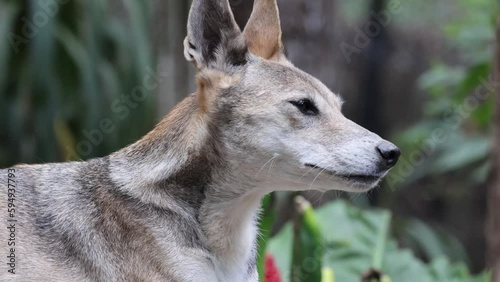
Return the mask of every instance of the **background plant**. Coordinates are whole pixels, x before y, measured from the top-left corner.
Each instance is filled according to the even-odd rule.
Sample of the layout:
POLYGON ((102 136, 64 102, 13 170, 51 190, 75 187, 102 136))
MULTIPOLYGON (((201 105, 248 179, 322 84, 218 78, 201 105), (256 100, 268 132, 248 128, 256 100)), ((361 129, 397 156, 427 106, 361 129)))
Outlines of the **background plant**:
MULTIPOLYGON (((307 265, 307 260, 318 260, 317 269, 309 269, 309 273, 321 273, 321 265, 333 271, 335 281, 355 282, 362 281, 448 282, 483 282, 492 281, 488 272, 476 276, 472 276, 464 263, 451 263, 444 254, 440 254, 426 264, 416 257, 411 250, 399 248, 397 242, 390 236, 391 224, 391 212, 384 210, 362 210, 344 201, 338 200, 315 211, 311 209, 307 211, 308 215, 287 224, 280 233, 270 240, 268 250, 275 258, 282 273, 283 281, 322 281, 313 275, 298 274, 301 268, 296 262, 298 260, 307 265), (304 251, 309 255, 297 256, 297 248, 304 251), (301 232, 293 231, 297 228, 302 228, 301 232)), ((299 200, 301 204, 299 208, 303 211, 303 200, 299 200)))
POLYGON ((124 1, 126 21, 111 13, 110 3, 106 1, 58 1, 15 0, 0 2, 0 69, 9 71, 0 71, 0 166, 21 162, 48 162, 101 156, 126 145, 142 136, 153 125, 154 111, 154 98, 151 91, 143 95, 149 97, 134 108, 121 121, 120 114, 112 111, 112 103, 121 99, 121 95, 129 95, 136 86, 142 85, 148 68, 155 70, 148 28, 150 9, 148 2, 132 0, 124 1), (90 139, 83 133, 99 129, 101 120, 111 118, 115 129, 102 138, 102 142, 92 142, 91 148, 78 149, 79 142, 90 139), (58 13, 51 14, 45 7, 57 7, 58 13))

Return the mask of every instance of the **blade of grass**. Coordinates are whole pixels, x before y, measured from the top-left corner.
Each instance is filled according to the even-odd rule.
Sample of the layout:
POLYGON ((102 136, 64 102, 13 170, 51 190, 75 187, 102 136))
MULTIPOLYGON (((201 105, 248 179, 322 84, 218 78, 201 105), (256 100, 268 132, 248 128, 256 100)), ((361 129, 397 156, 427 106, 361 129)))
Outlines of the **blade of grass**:
POLYGON ((372 266, 374 269, 381 270, 383 262, 384 254, 390 226, 391 215, 388 212, 384 213, 383 219, 381 223, 381 231, 378 235, 377 237, 376 244, 373 255, 372 266))
POLYGON ((272 225, 275 219, 274 202, 274 193, 266 196, 263 200, 262 207, 262 215, 260 219, 259 228, 260 235, 258 237, 257 241, 258 245, 257 258, 257 265, 259 277, 259 280, 263 282, 265 277, 265 264, 267 245, 268 241, 270 237, 272 225))

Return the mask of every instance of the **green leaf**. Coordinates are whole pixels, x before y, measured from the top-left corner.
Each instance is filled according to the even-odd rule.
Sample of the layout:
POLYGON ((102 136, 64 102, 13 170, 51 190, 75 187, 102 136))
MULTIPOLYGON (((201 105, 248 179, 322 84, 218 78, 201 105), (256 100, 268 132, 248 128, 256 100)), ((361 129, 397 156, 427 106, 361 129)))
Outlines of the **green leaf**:
MULTIPOLYGON (((14 30, 16 20, 18 16, 21 9, 19 3, 15 2, 2 2, 0 5, 0 38, 4 39, 0 41, 0 69, 7 70, 8 68, 10 56, 16 55, 14 48, 11 44, 11 40, 14 40, 15 36, 19 36, 14 30)), ((10 73, 7 71, 0 71, 0 105, 5 92, 4 91, 5 87, 7 83, 7 75, 10 73)))
POLYGON ((449 89, 457 84, 462 81, 465 75, 465 70, 459 67, 450 67, 442 63, 434 63, 433 67, 422 75, 419 79, 418 84, 421 89, 426 90, 434 97, 440 97, 449 95, 449 89))
POLYGON ((444 257, 450 258, 454 261, 468 262, 469 260, 464 248, 455 237, 452 236, 436 229, 433 229, 422 221, 416 219, 412 219, 408 223, 405 229, 407 234, 415 244, 417 248, 421 250, 428 259, 438 259, 444 257))
POLYGON ((262 215, 259 222, 259 230, 260 236, 258 236, 257 241, 258 250, 257 251, 257 267, 260 281, 264 281, 265 275, 265 260, 268 241, 270 239, 270 235, 273 223, 275 219, 274 200, 274 194, 270 194, 265 197, 262 202, 262 215))
POLYGON ((386 212, 383 215, 382 221, 380 222, 381 228, 381 232, 378 233, 377 239, 374 252, 373 254, 373 258, 372 267, 375 269, 382 269, 382 264, 384 256, 384 253, 386 249, 386 243, 389 231, 391 217, 390 213, 386 212))
POLYGON ((482 137, 470 138, 466 138, 462 136, 458 136, 452 141, 450 140, 445 148, 445 151, 433 163, 431 167, 435 175, 446 173, 451 171, 455 171, 466 167, 486 158, 490 151, 490 141, 487 139, 482 137))
POLYGON ((322 272, 322 261, 324 250, 324 246, 319 226, 319 222, 310 203, 305 200, 302 196, 297 196, 295 199, 297 213, 294 221, 294 239, 292 265, 292 282, 321 282, 322 272))
POLYGON ((323 268, 322 271, 322 278, 321 282, 335 282, 335 275, 333 269, 329 268, 323 268))
POLYGON ((468 69, 465 76, 459 84, 457 92, 454 98, 461 104, 467 96, 471 95, 477 87, 481 85, 483 81, 487 81, 490 73, 491 65, 488 61, 487 63, 482 63, 474 66, 468 69))

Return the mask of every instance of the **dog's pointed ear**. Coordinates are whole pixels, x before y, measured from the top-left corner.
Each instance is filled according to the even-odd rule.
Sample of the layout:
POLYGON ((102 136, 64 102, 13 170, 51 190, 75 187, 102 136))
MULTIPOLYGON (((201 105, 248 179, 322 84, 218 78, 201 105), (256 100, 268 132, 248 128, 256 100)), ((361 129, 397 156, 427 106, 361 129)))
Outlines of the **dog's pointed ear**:
POLYGON ((282 33, 278 6, 276 0, 255 0, 253 10, 249 20, 244 30, 244 34, 249 50, 254 54, 263 58, 273 60, 278 60, 283 54, 282 33))
POLYGON ((184 42, 184 52, 185 56, 188 61, 194 61, 198 69, 213 68, 223 70, 225 67, 245 64, 248 51, 243 34, 235 22, 228 0, 193 0, 188 22, 188 34, 184 42))

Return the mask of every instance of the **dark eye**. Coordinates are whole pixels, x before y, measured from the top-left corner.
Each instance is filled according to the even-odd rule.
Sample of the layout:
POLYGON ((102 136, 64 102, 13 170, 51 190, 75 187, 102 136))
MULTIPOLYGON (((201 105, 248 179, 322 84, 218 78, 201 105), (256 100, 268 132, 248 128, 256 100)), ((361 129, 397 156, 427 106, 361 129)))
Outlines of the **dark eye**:
POLYGON ((312 101, 309 99, 300 99, 302 100, 294 101, 290 101, 290 103, 296 107, 305 115, 311 116, 315 116, 319 114, 319 111, 312 101))

